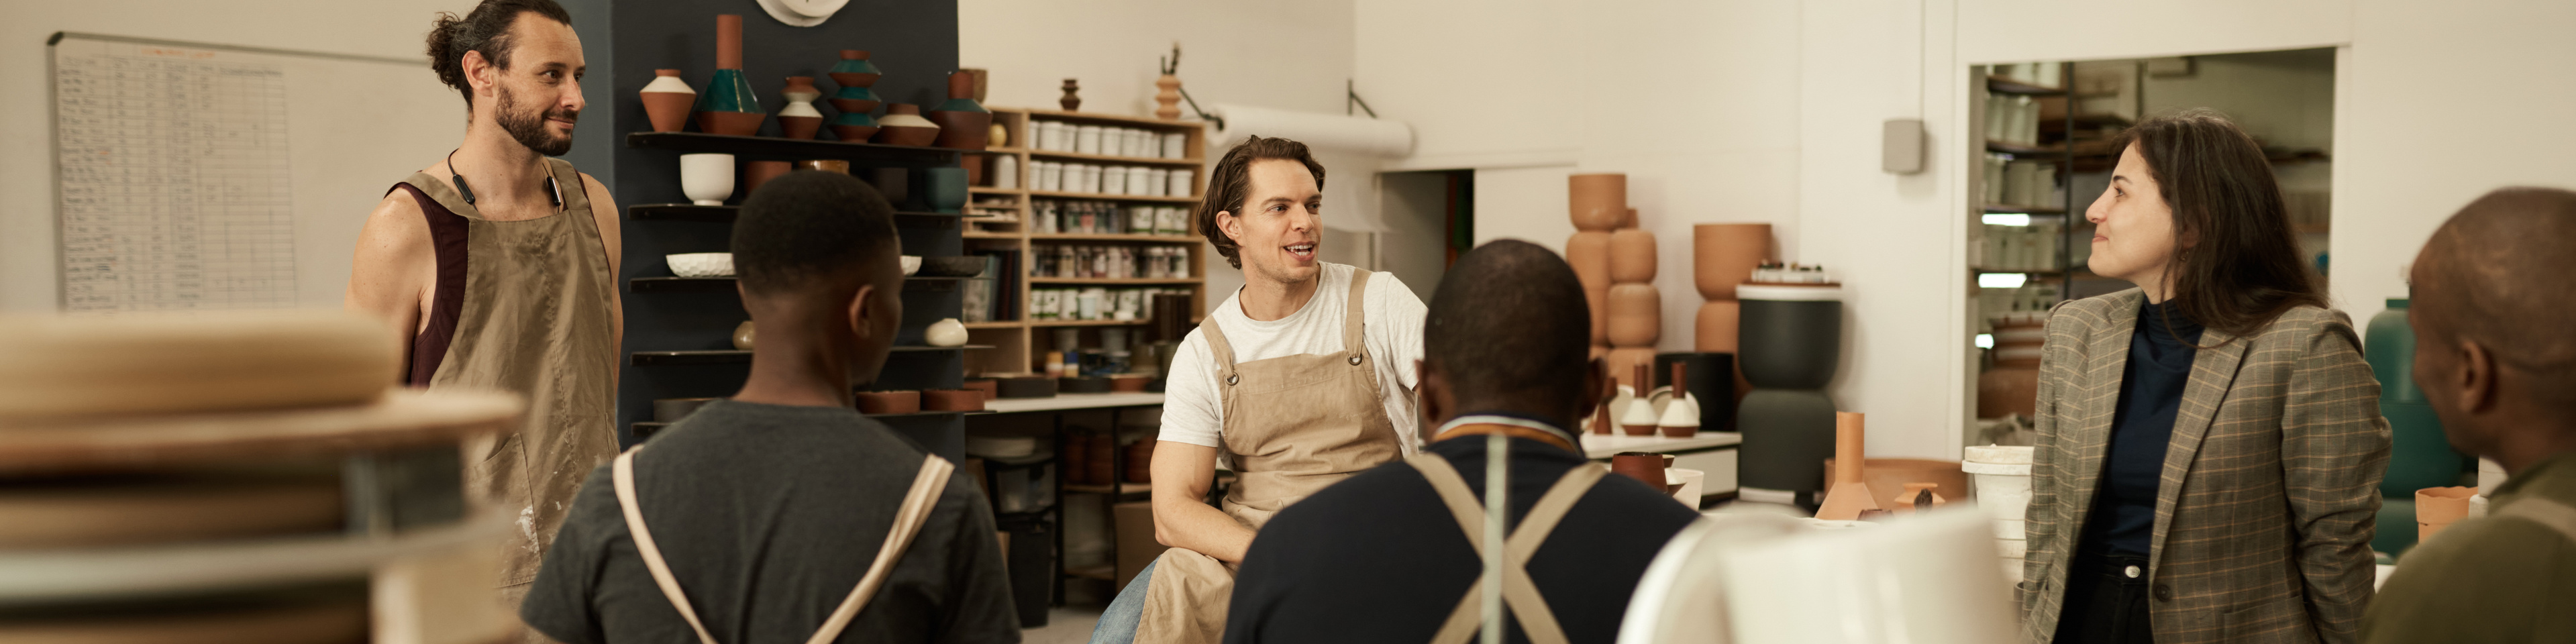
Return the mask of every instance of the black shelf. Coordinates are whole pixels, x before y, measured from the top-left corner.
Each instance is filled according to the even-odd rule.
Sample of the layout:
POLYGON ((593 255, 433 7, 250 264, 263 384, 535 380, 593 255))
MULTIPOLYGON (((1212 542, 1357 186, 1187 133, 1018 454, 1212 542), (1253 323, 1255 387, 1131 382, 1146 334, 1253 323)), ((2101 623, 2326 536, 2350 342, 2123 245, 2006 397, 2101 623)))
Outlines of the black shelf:
MULTIPOLYGON (((627 208, 627 219, 639 221, 682 221, 728 223, 736 219, 741 206, 729 205, 700 205, 688 203, 636 204, 627 208)), ((963 213, 951 213, 899 211, 893 213, 897 226, 934 227, 947 227, 962 219, 989 217, 982 215, 970 215, 963 213)))
MULTIPOLYGON (((752 352, 747 350, 686 350, 682 351, 639 351, 630 354, 630 363, 639 366, 672 365, 735 364, 750 362, 752 352)), ((955 347, 911 346, 897 346, 890 349, 894 353, 959 351, 970 349, 992 349, 992 345, 964 345, 955 347)))
MULTIPOLYGON (((629 291, 636 293, 725 292, 734 292, 737 277, 638 277, 629 280, 629 291)), ((906 276, 905 290, 953 290, 958 283, 967 280, 985 278, 921 276, 906 276)))
POLYGON ((634 132, 627 135, 627 146, 633 148, 662 149, 685 153, 723 153, 736 155, 738 160, 781 160, 834 159, 850 161, 854 166, 914 168, 955 167, 960 161, 960 155, 979 151, 919 146, 904 146, 817 140, 795 140, 771 137, 717 135, 694 132, 634 132))

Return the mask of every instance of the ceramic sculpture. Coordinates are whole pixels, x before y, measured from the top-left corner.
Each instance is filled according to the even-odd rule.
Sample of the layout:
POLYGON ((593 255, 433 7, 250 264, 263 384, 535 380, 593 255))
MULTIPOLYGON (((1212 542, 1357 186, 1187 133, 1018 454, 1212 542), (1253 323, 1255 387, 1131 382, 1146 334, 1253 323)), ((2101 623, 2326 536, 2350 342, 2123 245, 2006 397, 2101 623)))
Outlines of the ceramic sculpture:
POLYGON ((1737 399, 1733 383, 1735 376, 1735 355, 1728 353, 1673 352, 1657 354, 1653 360, 1658 374, 1671 373, 1676 367, 1683 371, 1680 388, 1687 392, 1699 415, 1698 429, 1704 431, 1731 431, 1735 420, 1737 399))
POLYGON ((699 96, 694 108, 700 130, 712 134, 747 136, 755 135, 766 117, 742 69, 741 33, 742 17, 736 14, 717 15, 717 70, 699 96))
POLYGON ((1626 228, 1611 232, 1610 240, 1610 276, 1613 283, 1651 283, 1657 273, 1657 259, 1655 239, 1651 233, 1635 228, 1626 228))
POLYGON ((678 132, 685 127, 691 107, 697 99, 697 93, 680 78, 683 69, 656 69, 656 78, 645 86, 639 93, 654 132, 678 132))
MULTIPOLYGON (((1652 284, 1655 272, 1652 234, 1634 228, 1632 211, 1626 207, 1624 174, 1582 174, 1569 176, 1569 214, 1580 231, 1567 244, 1569 259, 1585 283, 1588 304, 1592 305, 1595 352, 1605 358, 1610 374, 1626 378, 1632 367, 1652 364, 1661 330, 1660 294, 1652 284)), ((1641 392, 1652 390, 1651 372, 1645 380, 1624 383, 1641 392)))
POLYGON ((1841 288, 1835 284, 1747 284, 1738 288, 1743 313, 1736 365, 1754 388, 1739 402, 1735 427, 1741 434, 1741 494, 1750 501, 1811 504, 1819 501, 1825 480, 1822 462, 1833 454, 1836 406, 1823 390, 1835 373, 1841 335, 1841 288))
POLYGON ((1826 520, 1856 520, 1863 511, 1884 509, 1872 495, 1864 479, 1864 445, 1865 431, 1862 414, 1850 412, 1836 412, 1836 466, 1832 474, 1835 487, 1824 499, 1815 517, 1826 520))
POLYGON ((828 102, 845 116, 851 115, 868 116, 884 103, 869 87, 845 86, 838 90, 828 102))
POLYGON ((920 116, 916 105, 898 103, 888 106, 888 114, 878 121, 879 128, 872 140, 877 143, 894 145, 927 146, 935 142, 939 134, 940 126, 920 116))
POLYGON ((831 121, 830 129, 838 140, 846 142, 868 142, 880 129, 878 122, 869 114, 862 112, 842 112, 831 121))
POLYGON ((932 346, 953 347, 965 345, 968 338, 968 331, 957 318, 945 318, 930 325, 925 331, 925 341, 932 346))
POLYGON ((1065 112, 1077 111, 1082 101, 1077 93, 1079 89, 1077 78, 1065 78, 1061 87, 1063 94, 1059 99, 1059 105, 1065 112))
MULTIPOLYGON (((1749 279, 1755 268, 1772 258, 1772 232, 1770 224, 1701 224, 1693 227, 1693 253, 1694 283, 1704 300, 1696 312, 1694 328, 1694 347, 1698 352, 1732 354, 1738 351, 1740 308, 1736 287, 1749 279)), ((1752 388, 1739 371, 1728 378, 1738 399, 1752 388)))
POLYGON ((845 49, 839 51, 839 60, 827 72, 827 76, 831 78, 836 85, 846 88, 869 88, 882 77, 881 70, 872 64, 869 51, 845 49))
POLYGON ((947 148, 979 150, 987 147, 993 114, 973 99, 974 78, 971 72, 960 70, 949 75, 947 100, 928 113, 928 118, 940 127, 935 146, 947 148))
POLYGON ((1596 405, 1593 416, 1589 422, 1589 433, 1600 435, 1607 435, 1612 433, 1611 427, 1616 419, 1616 411, 1622 410, 1625 401, 1620 400, 1621 393, 1615 379, 1602 378, 1603 390, 1600 402, 1596 405))
POLYGON ((1178 44, 1174 44, 1172 55, 1163 61, 1161 68, 1161 75, 1156 82, 1158 89, 1155 99, 1158 106, 1154 113, 1156 117, 1163 120, 1178 120, 1181 115, 1179 105, 1181 98, 1179 90, 1181 82, 1176 75, 1180 52, 1178 44))
POLYGON ((683 193, 691 199, 694 205, 709 206, 720 205, 733 194, 735 166, 733 156, 729 154, 711 153, 681 154, 680 170, 683 193))
POLYGON ((1565 246, 1564 258, 1576 273, 1584 289, 1591 314, 1591 344, 1605 349, 1608 345, 1606 313, 1607 293, 1611 285, 1610 272, 1611 233, 1600 231, 1582 231, 1570 236, 1565 246))
POLYGON ((824 121, 822 114, 810 103, 821 96, 821 92, 812 84, 812 77, 802 76, 790 76, 781 94, 788 101, 778 115, 782 137, 793 140, 805 140, 813 138, 824 121))
POLYGON ((1688 438, 1695 435, 1702 423, 1700 405, 1687 386, 1687 369, 1685 365, 1677 363, 1670 366, 1671 379, 1671 401, 1658 420, 1658 425, 1662 434, 1669 438, 1688 438))
MULTIPOLYGON (((1650 436, 1656 432, 1660 418, 1648 396, 1636 395, 1628 405, 1620 420, 1621 429, 1627 436, 1650 436)), ((1642 383, 1650 381, 1649 367, 1645 365, 1634 365, 1629 382, 1642 383)))

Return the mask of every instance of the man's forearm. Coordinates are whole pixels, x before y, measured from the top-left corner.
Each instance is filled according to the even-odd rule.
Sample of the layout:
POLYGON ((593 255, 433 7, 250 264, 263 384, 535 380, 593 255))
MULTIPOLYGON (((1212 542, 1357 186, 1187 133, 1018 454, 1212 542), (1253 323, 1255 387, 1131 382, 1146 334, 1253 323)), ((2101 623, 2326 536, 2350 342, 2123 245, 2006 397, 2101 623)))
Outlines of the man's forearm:
POLYGON ((1193 499, 1166 500, 1158 497, 1154 502, 1158 540, 1165 545, 1187 549, 1228 562, 1240 562, 1256 533, 1220 510, 1193 499))

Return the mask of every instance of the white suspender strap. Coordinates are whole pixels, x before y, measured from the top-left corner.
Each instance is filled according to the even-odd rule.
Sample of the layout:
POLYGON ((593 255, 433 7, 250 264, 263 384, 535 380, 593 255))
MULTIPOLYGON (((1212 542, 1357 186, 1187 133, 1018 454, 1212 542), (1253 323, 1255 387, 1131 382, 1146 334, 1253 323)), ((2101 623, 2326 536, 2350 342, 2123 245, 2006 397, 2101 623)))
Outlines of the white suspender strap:
POLYGON ((2576 542, 2576 509, 2554 500, 2534 496, 2517 499, 2497 514, 2503 516, 2514 517, 2532 521, 2553 529, 2572 542, 2576 542))
MULTIPOLYGON (((811 638, 808 644, 823 644, 834 641, 880 587, 934 509, 955 466, 935 455, 928 455, 896 513, 888 535, 866 574, 811 638)), ((698 636, 702 644, 718 644, 702 624, 652 538, 643 519, 633 483, 632 462, 635 449, 617 456, 613 468, 615 487, 631 536, 657 585, 698 636)))
MULTIPOLYGON (((1529 638, 1534 644, 1564 644, 1569 641, 1527 572, 1526 563, 1576 501, 1604 477, 1602 468, 1587 462, 1571 469, 1550 488, 1500 546, 1506 548, 1503 597, 1529 638)), ((1481 542, 1485 511, 1460 474, 1441 455, 1425 452, 1404 461, 1421 472, 1459 523, 1468 540, 1481 555, 1487 545, 1481 542)), ((1432 640, 1436 644, 1457 644, 1471 641, 1480 625, 1481 586, 1472 584, 1432 640)))

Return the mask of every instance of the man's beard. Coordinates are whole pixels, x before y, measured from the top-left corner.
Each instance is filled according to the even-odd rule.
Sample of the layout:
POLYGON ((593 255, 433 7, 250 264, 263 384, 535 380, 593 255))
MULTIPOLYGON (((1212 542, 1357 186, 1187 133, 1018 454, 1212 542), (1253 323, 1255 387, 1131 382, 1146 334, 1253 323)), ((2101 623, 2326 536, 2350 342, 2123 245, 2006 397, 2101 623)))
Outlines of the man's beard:
POLYGON ((559 117, 569 121, 577 121, 578 111, 549 112, 545 109, 521 110, 514 98, 514 93, 505 87, 498 92, 496 122, 519 144, 543 155, 558 156, 568 152, 572 144, 572 138, 569 133, 557 139, 548 129, 546 121, 549 116, 559 117))

